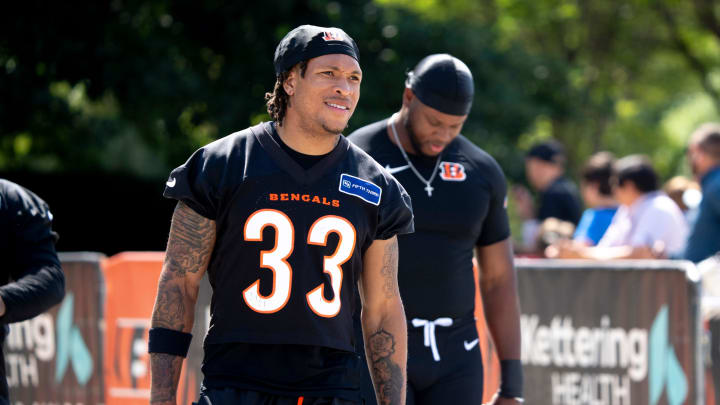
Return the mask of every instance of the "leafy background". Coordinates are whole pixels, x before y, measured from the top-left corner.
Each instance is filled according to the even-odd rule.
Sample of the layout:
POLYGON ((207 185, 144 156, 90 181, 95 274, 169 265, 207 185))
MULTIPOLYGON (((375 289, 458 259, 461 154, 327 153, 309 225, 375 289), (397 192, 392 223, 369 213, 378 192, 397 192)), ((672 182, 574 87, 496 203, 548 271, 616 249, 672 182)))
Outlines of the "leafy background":
POLYGON ((359 43, 364 74, 361 100, 347 132, 398 110, 405 72, 430 53, 447 52, 465 61, 475 76, 476 98, 463 133, 498 159, 511 183, 523 182, 523 153, 534 142, 554 136, 569 148, 569 172, 573 175, 591 153, 607 149, 620 156, 632 153, 648 153, 663 178, 679 173, 688 174, 683 151, 689 133, 701 122, 720 119, 720 7, 715 0, 474 0, 277 1, 247 2, 146 0, 117 0, 86 2, 13 2, 0 17, 0 175, 27 186, 51 203, 61 235, 60 250, 97 250, 108 253, 131 249, 163 250, 173 204, 160 197, 167 173, 205 143, 266 119, 263 96, 273 85, 272 57, 276 44, 289 29, 304 23, 344 28, 359 43))

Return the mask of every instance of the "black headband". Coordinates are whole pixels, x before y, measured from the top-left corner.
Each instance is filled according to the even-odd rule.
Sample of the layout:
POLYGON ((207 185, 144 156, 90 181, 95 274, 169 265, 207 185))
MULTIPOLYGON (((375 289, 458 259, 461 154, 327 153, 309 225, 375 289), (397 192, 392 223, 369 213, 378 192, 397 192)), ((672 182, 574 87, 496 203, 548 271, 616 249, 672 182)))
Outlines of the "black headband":
POLYGON ((274 63, 275 71, 278 75, 289 70, 298 63, 323 55, 334 54, 344 54, 352 57, 359 62, 359 50, 354 40, 341 29, 332 27, 328 28, 309 25, 302 25, 289 32, 280 42, 275 50, 274 63))
POLYGON ((406 84, 420 100, 424 104, 446 114, 462 116, 468 114, 472 105, 474 90, 473 77, 468 67, 460 60, 448 54, 433 54, 422 59, 412 71, 408 73, 406 84))

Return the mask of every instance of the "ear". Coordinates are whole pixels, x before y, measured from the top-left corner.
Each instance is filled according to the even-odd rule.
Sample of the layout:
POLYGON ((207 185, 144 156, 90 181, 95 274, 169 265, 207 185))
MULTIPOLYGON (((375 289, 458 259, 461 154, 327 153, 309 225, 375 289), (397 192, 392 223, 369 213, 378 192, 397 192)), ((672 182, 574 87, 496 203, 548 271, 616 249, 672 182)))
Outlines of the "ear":
POLYGON ((294 69, 289 72, 289 74, 287 78, 283 83, 283 87, 288 96, 292 96, 294 95, 297 83, 297 79, 298 75, 297 71, 294 69))
POLYGON ((410 88, 406 87, 404 90, 402 98, 402 105, 409 108, 411 103, 415 97, 414 93, 413 92, 410 88))

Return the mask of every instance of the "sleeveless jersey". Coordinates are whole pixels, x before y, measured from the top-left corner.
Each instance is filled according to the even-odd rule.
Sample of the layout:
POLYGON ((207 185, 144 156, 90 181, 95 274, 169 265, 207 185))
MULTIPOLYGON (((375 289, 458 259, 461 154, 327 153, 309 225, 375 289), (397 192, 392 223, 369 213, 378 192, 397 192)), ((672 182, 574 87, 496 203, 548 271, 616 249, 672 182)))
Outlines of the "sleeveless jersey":
POLYGON ((216 242, 207 272, 213 290, 210 327, 204 345, 229 343, 314 345, 348 351, 354 351, 352 319, 357 299, 357 281, 362 269, 362 256, 374 239, 387 239, 397 234, 412 232, 413 226, 410 198, 400 184, 365 153, 341 136, 333 151, 307 171, 302 168, 272 139, 272 123, 262 123, 209 144, 195 152, 186 163, 171 172, 164 196, 182 201, 202 216, 216 221, 217 233, 216 242))
MULTIPOLYGON (((506 183, 501 169, 494 159, 460 134, 443 151, 437 173, 431 185, 434 189, 429 197, 424 185, 409 168, 398 147, 388 138, 386 119, 359 129, 347 138, 367 152, 399 180, 411 196, 415 218, 415 234, 399 236, 399 284, 407 318, 435 319, 441 317, 459 318, 473 314, 475 287, 471 261, 475 247, 493 244, 510 237, 509 223, 505 207, 506 197, 506 183)), ((436 161, 409 155, 412 162, 426 179, 430 178, 436 161)))

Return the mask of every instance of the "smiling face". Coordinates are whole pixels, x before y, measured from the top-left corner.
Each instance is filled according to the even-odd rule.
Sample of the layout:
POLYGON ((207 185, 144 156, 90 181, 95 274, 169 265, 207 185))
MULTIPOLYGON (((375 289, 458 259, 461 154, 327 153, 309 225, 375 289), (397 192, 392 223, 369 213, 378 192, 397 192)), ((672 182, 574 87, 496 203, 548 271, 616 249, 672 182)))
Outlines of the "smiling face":
POLYGON ((414 148, 418 154, 431 157, 436 156, 442 152, 448 144, 458 136, 468 115, 459 116, 446 114, 427 106, 420 101, 410 89, 406 88, 403 97, 403 104, 407 108, 408 112, 404 123, 414 148))
POLYGON ((325 134, 336 135, 341 133, 345 128, 356 107, 359 98, 362 73, 358 62, 352 57, 342 54, 331 54, 309 59, 304 76, 301 75, 298 67, 293 68, 288 78, 283 85, 286 92, 289 96, 289 107, 287 111, 287 116, 292 122, 297 122, 301 129, 310 134, 325 134))

